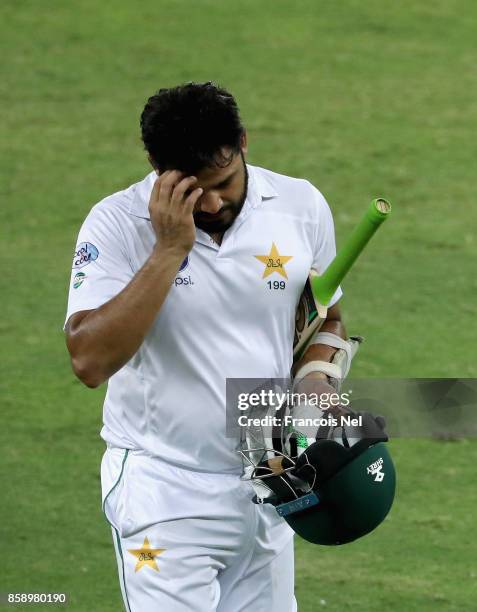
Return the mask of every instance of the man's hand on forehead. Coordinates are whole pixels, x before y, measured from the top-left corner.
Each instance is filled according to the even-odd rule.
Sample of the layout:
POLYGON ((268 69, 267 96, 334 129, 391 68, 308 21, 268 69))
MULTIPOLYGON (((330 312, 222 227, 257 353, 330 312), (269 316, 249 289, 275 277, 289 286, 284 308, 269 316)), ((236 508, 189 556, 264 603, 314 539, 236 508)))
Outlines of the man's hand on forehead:
POLYGON ((158 245, 162 248, 178 252, 185 256, 192 248, 195 238, 195 228, 193 213, 197 203, 203 192, 202 188, 196 187, 198 177, 188 176, 177 170, 167 170, 156 179, 149 202, 149 210, 152 225, 157 237, 158 245))
MULTIPOLYGON (((195 189, 204 189, 197 185, 198 179, 196 176, 186 174, 186 173, 179 170, 167 170, 159 175, 159 183, 161 191, 164 190, 164 197, 178 197, 181 195, 185 198, 191 195, 195 189)), ((194 212, 201 209, 197 201, 194 208, 194 212)))
POLYGON ((189 196, 196 187, 197 177, 193 176, 189 176, 185 173, 178 170, 167 170, 159 176, 158 180, 159 182, 161 194, 163 193, 165 198, 168 198, 171 204, 174 201, 180 202, 182 198, 189 196))

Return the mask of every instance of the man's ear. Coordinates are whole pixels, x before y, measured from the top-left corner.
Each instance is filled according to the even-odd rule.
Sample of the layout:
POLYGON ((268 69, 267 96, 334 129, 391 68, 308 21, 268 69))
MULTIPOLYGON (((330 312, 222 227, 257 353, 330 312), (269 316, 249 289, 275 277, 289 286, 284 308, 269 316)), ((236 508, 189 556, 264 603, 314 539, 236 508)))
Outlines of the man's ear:
POLYGON ((247 141, 247 133, 245 129, 244 129, 240 138, 240 147, 243 153, 247 153, 248 148, 247 141))

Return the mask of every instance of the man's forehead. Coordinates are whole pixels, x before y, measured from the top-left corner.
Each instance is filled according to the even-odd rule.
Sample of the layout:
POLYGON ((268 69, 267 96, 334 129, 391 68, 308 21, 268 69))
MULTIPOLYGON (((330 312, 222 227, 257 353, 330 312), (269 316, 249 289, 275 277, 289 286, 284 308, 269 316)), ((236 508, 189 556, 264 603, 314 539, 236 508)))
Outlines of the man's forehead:
POLYGON ((197 172, 196 176, 201 180, 209 182, 216 182, 225 179, 235 171, 240 164, 240 155, 230 150, 223 149, 222 152, 224 156, 224 162, 219 165, 215 165, 211 167, 207 167, 197 172), (230 162, 225 161, 230 157, 230 162))

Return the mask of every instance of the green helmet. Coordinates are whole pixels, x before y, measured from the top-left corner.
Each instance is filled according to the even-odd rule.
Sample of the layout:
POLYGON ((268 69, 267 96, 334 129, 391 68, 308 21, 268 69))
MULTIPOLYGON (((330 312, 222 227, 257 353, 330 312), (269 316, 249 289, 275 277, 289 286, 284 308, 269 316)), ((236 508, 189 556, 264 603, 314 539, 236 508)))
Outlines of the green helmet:
POLYGON ((396 481, 395 469, 386 444, 388 438, 384 430, 384 419, 367 413, 352 413, 356 417, 361 417, 361 427, 353 429, 354 443, 350 445, 344 427, 341 439, 325 437, 319 438, 298 455, 293 450, 293 442, 287 453, 277 449, 276 443, 273 451, 276 457, 281 456, 279 471, 271 458, 268 448, 266 458, 254 467, 251 477, 257 491, 256 502, 273 504, 277 511, 300 536, 312 543, 326 545, 336 545, 348 543, 374 530, 386 517, 394 500, 396 481), (269 492, 264 495, 265 487, 269 492))

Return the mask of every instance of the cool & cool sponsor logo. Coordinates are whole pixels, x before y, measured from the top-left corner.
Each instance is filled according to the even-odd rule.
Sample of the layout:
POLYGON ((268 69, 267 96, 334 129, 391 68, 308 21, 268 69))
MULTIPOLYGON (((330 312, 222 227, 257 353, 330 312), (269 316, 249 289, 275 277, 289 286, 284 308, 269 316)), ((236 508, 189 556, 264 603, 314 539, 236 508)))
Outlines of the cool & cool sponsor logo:
POLYGON ((87 265, 98 258, 99 252, 96 246, 91 243, 87 242, 81 242, 76 248, 73 260, 73 269, 81 268, 87 265))

